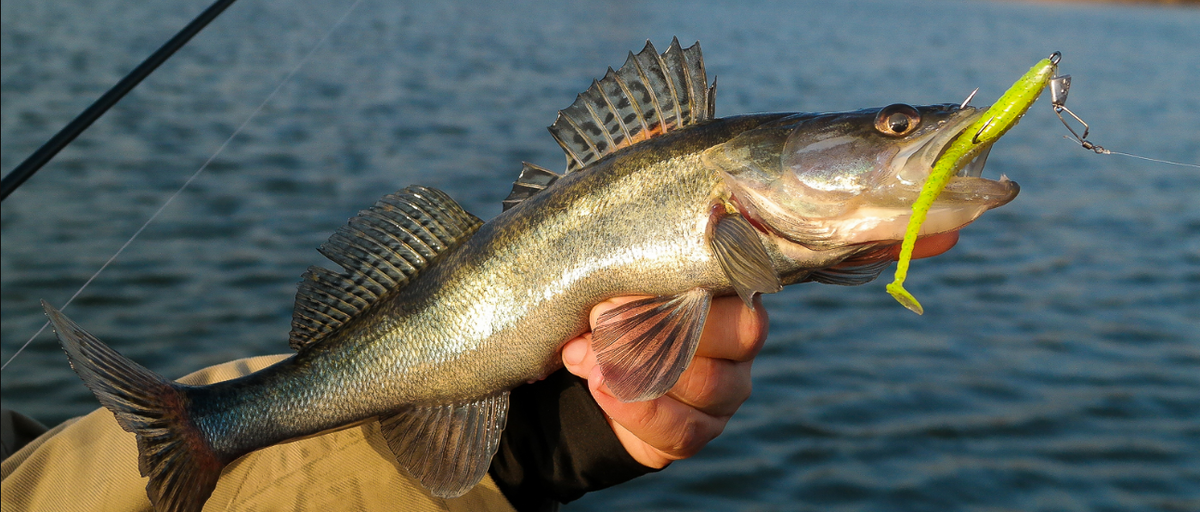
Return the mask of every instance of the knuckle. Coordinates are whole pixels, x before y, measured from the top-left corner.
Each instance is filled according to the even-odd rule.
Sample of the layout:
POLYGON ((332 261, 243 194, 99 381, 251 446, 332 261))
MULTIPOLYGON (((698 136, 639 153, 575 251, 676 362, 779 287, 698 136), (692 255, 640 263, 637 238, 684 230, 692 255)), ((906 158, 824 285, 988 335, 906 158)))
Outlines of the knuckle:
POLYGON ((746 309, 739 322, 737 333, 738 343, 742 350, 746 359, 753 359, 761 349, 768 333, 768 323, 765 308, 759 303, 754 310, 746 309))
POLYGON ((737 362, 721 359, 706 359, 693 362, 697 369, 681 381, 679 387, 672 392, 672 396, 679 401, 709 414, 732 414, 750 397, 752 385, 750 375, 750 364, 746 362, 737 362))
POLYGON ((722 397, 721 401, 724 405, 722 412, 732 414, 751 396, 752 390, 752 380, 750 377, 750 368, 749 363, 742 363, 735 366, 731 371, 731 378, 727 379, 726 383, 721 389, 722 397))
POLYGON ((726 372, 724 367, 733 363, 725 360, 706 358, 698 358, 693 361, 686 379, 681 382, 681 386, 677 394, 677 399, 689 405, 702 408, 717 401, 726 383, 722 377, 726 372))
POLYGON ((722 380, 718 376, 722 369, 721 368, 723 361, 710 359, 706 359, 704 366, 709 367, 702 369, 705 371, 698 372, 697 378, 691 379, 689 389, 686 390, 689 401, 699 404, 711 403, 718 395, 721 390, 722 384, 722 380))
POLYGON ((696 454, 709 442, 720 434, 723 429, 724 422, 710 417, 697 415, 689 418, 681 424, 672 439, 671 444, 664 450, 677 455, 686 458, 696 454))
POLYGON ((729 413, 735 412, 750 396, 752 389, 752 384, 747 373, 747 378, 739 378, 730 383, 726 392, 725 401, 729 406, 729 413))
POLYGON ((645 406, 636 408, 633 420, 638 424, 645 424, 647 425, 654 424, 656 420, 660 420, 659 409, 659 405, 657 400, 653 400, 644 402, 645 406))

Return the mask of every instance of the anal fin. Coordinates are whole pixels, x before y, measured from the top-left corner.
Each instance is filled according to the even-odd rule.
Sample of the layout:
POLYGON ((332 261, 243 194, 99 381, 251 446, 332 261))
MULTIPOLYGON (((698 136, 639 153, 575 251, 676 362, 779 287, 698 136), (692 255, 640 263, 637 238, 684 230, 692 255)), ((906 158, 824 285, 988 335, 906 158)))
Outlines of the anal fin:
POLYGON ((398 462, 403 467, 435 496, 450 498, 462 496, 483 478, 499 445, 499 441, 506 422, 509 405, 509 391, 499 393, 468 402, 417 407, 380 419, 381 430, 398 462))
POLYGON ((619 399, 625 402, 652 400, 661 396, 671 389, 690 363, 700 339, 711 301, 711 293, 701 288, 695 288, 679 295, 642 299, 619 306, 600 315, 593 332, 592 345, 609 390, 619 399))
POLYGON ((719 214, 714 217, 709 229, 709 243, 720 265, 739 296, 747 306, 753 309, 753 298, 755 293, 774 293, 782 290, 781 281, 755 228, 741 214, 719 214))

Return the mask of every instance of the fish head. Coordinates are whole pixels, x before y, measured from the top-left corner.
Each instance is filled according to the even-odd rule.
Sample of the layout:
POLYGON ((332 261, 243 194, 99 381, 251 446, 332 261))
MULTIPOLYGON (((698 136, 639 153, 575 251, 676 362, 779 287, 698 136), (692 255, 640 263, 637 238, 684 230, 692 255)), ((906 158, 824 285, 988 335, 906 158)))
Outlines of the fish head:
MULTIPOLYGON (((821 252, 842 249, 839 254, 850 254, 897 243, 904 238, 912 207, 939 156, 953 139, 987 110, 950 104, 913 107, 903 104, 839 113, 793 114, 760 126, 705 151, 704 164, 721 171, 732 202, 753 225, 796 250, 821 252)), ((932 205, 920 234, 925 235, 953 232, 970 223, 988 210, 1008 203, 1019 193, 1019 185, 1003 176, 997 181, 980 177, 990 145, 977 158, 961 167, 932 205)))

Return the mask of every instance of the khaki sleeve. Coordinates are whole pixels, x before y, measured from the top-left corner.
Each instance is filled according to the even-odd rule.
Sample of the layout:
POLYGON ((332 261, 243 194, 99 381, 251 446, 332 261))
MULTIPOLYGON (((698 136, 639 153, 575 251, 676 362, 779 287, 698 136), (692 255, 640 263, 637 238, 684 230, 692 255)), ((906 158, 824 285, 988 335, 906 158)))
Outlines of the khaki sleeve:
MULTIPOLYGON (((226 467, 204 511, 326 511, 330 510, 467 511, 515 512, 489 476, 467 494, 452 500, 433 497, 397 466, 375 420, 350 428, 267 447, 240 458, 226 467)), ((110 412, 102 408, 82 417, 69 420, 41 436, 2 462, 0 502, 4 511, 151 511, 145 488, 147 480, 139 475, 135 436, 121 429, 110 412)), ((178 380, 188 384, 206 384, 249 374, 288 356, 276 355, 238 360, 207 368, 178 380)))

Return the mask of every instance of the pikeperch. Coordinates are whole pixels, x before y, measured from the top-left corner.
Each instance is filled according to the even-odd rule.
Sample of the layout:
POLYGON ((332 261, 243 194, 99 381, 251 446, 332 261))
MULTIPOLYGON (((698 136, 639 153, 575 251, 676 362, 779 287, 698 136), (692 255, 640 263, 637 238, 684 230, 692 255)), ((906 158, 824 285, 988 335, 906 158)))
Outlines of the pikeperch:
MULTIPOLYGON (((387 196, 340 228, 319 251, 344 268, 340 273, 313 266, 305 273, 297 294, 290 344, 298 353, 270 367, 238 379, 200 387, 177 384, 121 356, 46 304, 46 309, 74 369, 125 430, 136 433, 149 498, 158 511, 200 511, 225 466, 246 453, 287 440, 376 419, 401 467, 438 497, 464 494, 485 475, 505 424, 510 389, 561 368, 559 345, 587 330, 590 308, 611 296, 649 295, 600 317, 592 342, 609 389, 623 401, 650 400, 667 392, 690 362, 713 296, 738 295, 750 306, 756 293, 774 293, 789 284, 811 281, 848 285, 870 282, 891 262, 923 183, 944 147, 982 114, 978 109, 951 104, 916 107, 900 104, 851 112, 755 114, 718 119, 698 44, 684 50, 675 40, 661 56, 651 44, 581 94, 549 128, 568 158, 564 175, 526 162, 500 215, 485 224, 438 190, 414 186, 387 196)), ((964 164, 928 211, 926 234, 953 232, 1018 195, 1014 181, 981 179, 982 165, 964 164)))

